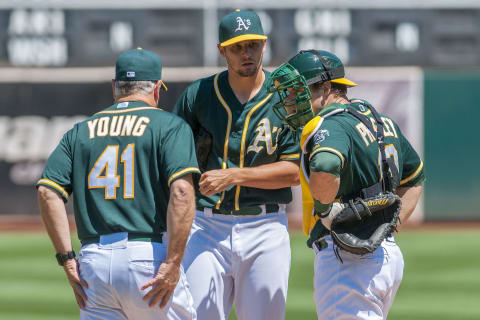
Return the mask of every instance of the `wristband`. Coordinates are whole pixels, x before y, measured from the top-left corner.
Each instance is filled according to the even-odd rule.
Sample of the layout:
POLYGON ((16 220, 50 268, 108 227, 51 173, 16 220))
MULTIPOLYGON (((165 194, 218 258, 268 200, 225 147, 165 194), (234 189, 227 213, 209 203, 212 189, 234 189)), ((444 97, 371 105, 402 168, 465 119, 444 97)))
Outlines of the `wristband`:
POLYGON ((59 265, 62 266, 63 266, 66 261, 72 259, 74 259, 76 256, 74 251, 73 250, 64 254, 58 253, 55 256, 59 265))

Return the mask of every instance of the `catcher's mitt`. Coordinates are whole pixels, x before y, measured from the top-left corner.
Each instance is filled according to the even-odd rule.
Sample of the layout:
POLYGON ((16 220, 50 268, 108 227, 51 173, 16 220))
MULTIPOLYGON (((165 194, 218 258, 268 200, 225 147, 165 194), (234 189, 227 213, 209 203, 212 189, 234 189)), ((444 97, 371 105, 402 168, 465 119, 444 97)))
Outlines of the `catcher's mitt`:
POLYGON ((331 236, 335 244, 342 249, 351 253, 359 255, 371 253, 377 249, 383 240, 396 230, 397 224, 400 223, 399 214, 401 207, 401 199, 395 194, 388 192, 367 199, 363 199, 350 200, 348 203, 342 204, 343 208, 333 219, 331 225, 331 236))

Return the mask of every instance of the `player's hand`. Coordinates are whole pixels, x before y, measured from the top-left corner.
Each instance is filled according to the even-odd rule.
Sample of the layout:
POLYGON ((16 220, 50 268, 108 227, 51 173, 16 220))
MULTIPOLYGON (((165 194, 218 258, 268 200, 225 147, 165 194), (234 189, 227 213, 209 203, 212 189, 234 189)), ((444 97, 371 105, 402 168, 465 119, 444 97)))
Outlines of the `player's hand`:
POLYGON ((86 305, 87 297, 83 289, 83 288, 87 289, 88 285, 86 281, 80 278, 79 274, 78 265, 78 261, 75 259, 68 259, 64 264, 64 270, 67 276, 69 282, 73 289, 76 300, 78 305, 80 309, 84 309, 86 305))
POLYGON ((160 265, 159 269, 155 278, 145 284, 141 288, 142 291, 152 286, 152 288, 143 298, 144 301, 149 301, 148 303, 149 307, 159 304, 159 308, 164 308, 167 304, 170 299, 179 280, 180 276, 180 265, 173 263, 167 263, 165 262, 160 265))
POLYGON ((320 215, 326 215, 325 217, 321 219, 322 224, 329 230, 331 230, 331 226, 332 222, 337 215, 344 209, 344 205, 340 203, 336 202, 334 202, 329 208, 327 213, 323 213, 320 215))
POLYGON ((203 195, 208 196, 221 192, 227 189, 234 184, 235 170, 238 168, 231 168, 227 169, 223 169, 211 170, 204 173, 202 175, 199 182, 199 190, 203 195))

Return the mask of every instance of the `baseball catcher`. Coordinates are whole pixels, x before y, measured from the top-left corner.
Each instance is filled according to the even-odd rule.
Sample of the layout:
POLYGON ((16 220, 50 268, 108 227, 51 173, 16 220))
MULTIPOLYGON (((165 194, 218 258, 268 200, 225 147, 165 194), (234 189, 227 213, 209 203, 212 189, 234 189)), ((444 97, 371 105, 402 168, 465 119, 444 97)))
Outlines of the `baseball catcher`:
POLYGON ((330 52, 318 50, 306 50, 300 52, 272 73, 270 90, 278 95, 280 102, 273 107, 276 114, 290 128, 300 134, 301 160, 301 176, 303 211, 303 230, 310 237, 307 243, 315 252, 314 296, 319 319, 353 318, 358 319, 386 319, 402 277, 403 269, 403 256, 392 235, 401 220, 405 221, 412 213, 420 196, 424 179, 423 163, 398 126, 390 117, 378 113, 367 101, 347 98, 347 89, 358 85, 345 77, 345 70, 339 58, 330 52))
POLYGON ((342 249, 351 253, 361 255, 374 252, 384 240, 397 230, 397 226, 400 222, 399 214, 401 207, 401 199, 395 193, 398 182, 398 170, 392 159, 386 157, 383 130, 384 124, 377 112, 372 106, 365 101, 357 100, 369 109, 375 120, 378 131, 373 131, 373 124, 364 116, 351 107, 346 110, 364 124, 376 138, 382 163, 380 176, 383 177, 381 181, 367 188, 362 189, 358 198, 348 200, 348 202, 331 204, 326 212, 318 213, 323 225, 328 229, 335 244, 342 249))

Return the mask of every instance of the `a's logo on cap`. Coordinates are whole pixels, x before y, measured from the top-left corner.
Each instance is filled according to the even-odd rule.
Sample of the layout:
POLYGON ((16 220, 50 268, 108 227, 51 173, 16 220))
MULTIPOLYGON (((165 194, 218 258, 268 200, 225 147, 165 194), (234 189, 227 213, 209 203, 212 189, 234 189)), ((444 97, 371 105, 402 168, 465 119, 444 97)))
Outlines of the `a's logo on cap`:
POLYGON ((131 78, 135 77, 135 71, 127 71, 126 76, 126 77, 131 78))
POLYGON ((248 30, 251 24, 251 23, 250 19, 246 19, 245 22, 241 17, 237 17, 236 20, 238 24, 238 26, 235 30, 234 32, 241 31, 242 29, 242 28, 246 31, 248 30))

